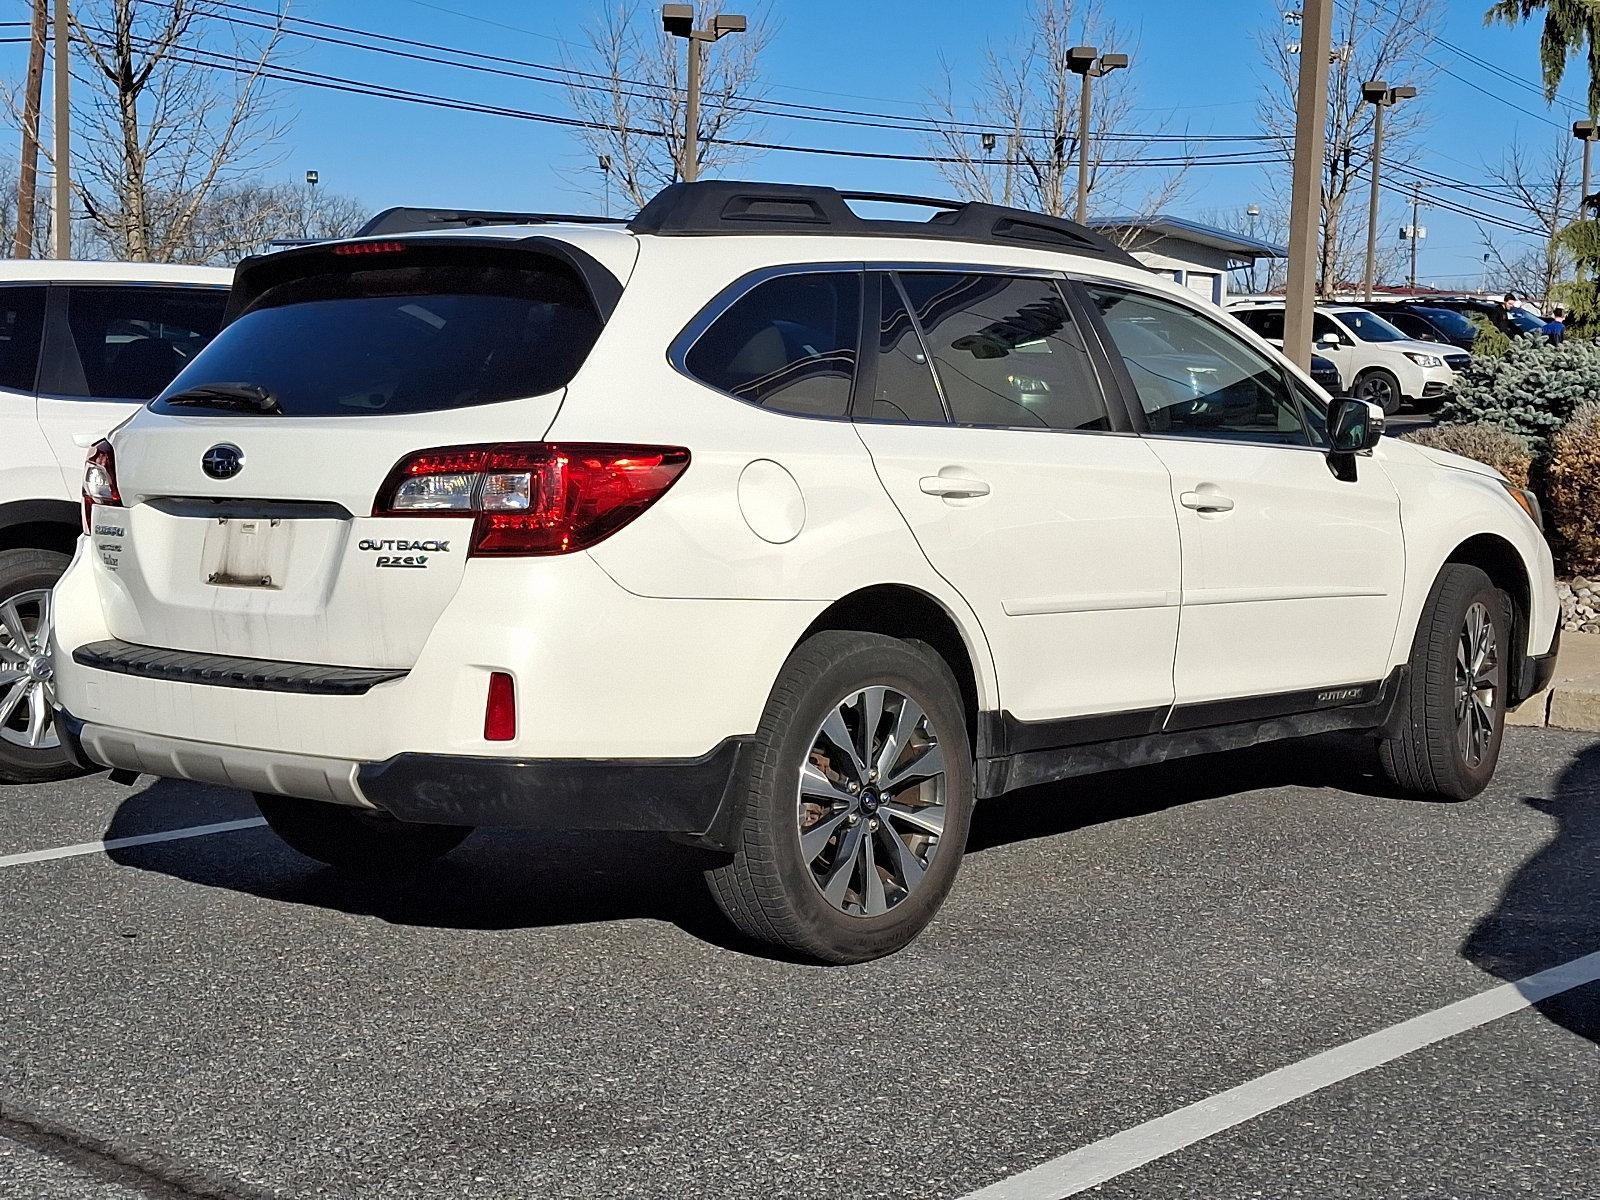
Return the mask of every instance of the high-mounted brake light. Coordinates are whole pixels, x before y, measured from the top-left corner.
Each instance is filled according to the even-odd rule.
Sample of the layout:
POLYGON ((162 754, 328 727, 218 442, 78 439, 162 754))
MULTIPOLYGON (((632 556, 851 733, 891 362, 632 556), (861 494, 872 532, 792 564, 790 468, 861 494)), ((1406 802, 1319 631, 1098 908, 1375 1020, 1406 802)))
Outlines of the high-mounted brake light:
POLYGON ((669 489, 689 463, 689 450, 676 447, 599 444, 532 444, 444 447, 416 453, 396 464, 375 500, 374 516, 475 516, 468 556, 521 556, 562 554, 591 547, 632 521, 669 489))
POLYGON ((394 241, 364 241, 340 244, 333 247, 332 253, 338 256, 360 256, 402 253, 407 249, 405 243, 394 241))
POLYGON ((102 439, 95 444, 86 459, 82 491, 83 526, 85 534, 92 532, 92 510, 95 505, 119 507, 122 503, 117 485, 113 448, 107 440, 102 439))

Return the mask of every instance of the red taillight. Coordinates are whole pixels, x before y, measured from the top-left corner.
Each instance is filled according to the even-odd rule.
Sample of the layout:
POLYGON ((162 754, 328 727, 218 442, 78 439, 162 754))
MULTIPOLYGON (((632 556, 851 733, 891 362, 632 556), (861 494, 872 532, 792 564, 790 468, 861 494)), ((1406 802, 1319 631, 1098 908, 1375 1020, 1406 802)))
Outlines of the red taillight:
POLYGON ((393 241, 365 241, 340 244, 333 247, 333 254, 340 256, 363 256, 402 253, 407 249, 404 243, 393 241))
POLYGON ((92 508, 96 505, 122 505, 117 485, 113 448, 107 440, 102 439, 95 444, 86 459, 82 491, 83 525, 85 534, 92 532, 92 508))
POLYGON ((484 728, 484 739, 490 741, 510 741, 516 738, 516 706, 514 680, 508 673, 495 671, 490 674, 484 728))
POLYGON ((634 519, 667 491, 689 463, 689 451, 676 447, 585 444, 510 444, 437 448, 415 454, 395 465, 377 498, 373 516, 475 516, 470 556, 557 555, 593 546, 634 519))

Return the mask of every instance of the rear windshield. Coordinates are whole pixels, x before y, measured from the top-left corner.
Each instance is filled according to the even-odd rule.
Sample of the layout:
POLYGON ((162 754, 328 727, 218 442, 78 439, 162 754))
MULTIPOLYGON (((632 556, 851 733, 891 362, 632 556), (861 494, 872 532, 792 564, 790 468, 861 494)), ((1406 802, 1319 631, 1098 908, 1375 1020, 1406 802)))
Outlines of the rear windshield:
MULTIPOLYGON (((598 338, 602 322, 581 281, 558 263, 543 269, 530 257, 513 266, 399 266, 315 274, 273 287, 228 326, 173 381, 151 407, 157 411, 190 415, 203 410, 167 401, 205 385, 246 385, 265 390, 287 416, 381 415, 446 410, 544 394, 564 387, 574 376, 598 338)), ((250 414, 249 408, 208 407, 203 412, 250 414)))

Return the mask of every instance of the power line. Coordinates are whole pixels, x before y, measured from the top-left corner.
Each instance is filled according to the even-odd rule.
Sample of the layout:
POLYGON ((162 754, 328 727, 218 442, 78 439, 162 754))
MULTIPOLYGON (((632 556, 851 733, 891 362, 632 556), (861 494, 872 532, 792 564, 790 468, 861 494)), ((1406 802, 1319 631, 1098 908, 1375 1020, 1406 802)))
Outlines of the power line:
MULTIPOLYGON (((579 90, 610 92, 620 87, 624 96, 660 101, 674 89, 649 81, 607 75, 571 67, 514 58, 290 15, 282 20, 333 33, 313 33, 280 24, 277 13, 221 0, 218 7, 273 19, 268 23, 230 18, 238 24, 269 31, 280 30, 297 38, 460 69, 579 90), (411 51, 353 41, 334 33, 374 39, 410 47, 411 51), (454 62, 422 50, 479 59, 480 63, 454 62), (532 74, 530 70, 572 78, 553 78, 532 74)), ((980 121, 945 122, 936 118, 801 104, 726 92, 705 95, 744 102, 753 114, 766 117, 928 134, 952 131, 971 134, 1019 132, 1014 126, 980 121)), ((1096 136, 1105 140, 1132 143, 1261 143, 1274 140, 1265 134, 1185 134, 1104 131, 1096 136)), ((1047 137, 1056 135, 1056 129, 1023 127, 1021 133, 1047 137)))

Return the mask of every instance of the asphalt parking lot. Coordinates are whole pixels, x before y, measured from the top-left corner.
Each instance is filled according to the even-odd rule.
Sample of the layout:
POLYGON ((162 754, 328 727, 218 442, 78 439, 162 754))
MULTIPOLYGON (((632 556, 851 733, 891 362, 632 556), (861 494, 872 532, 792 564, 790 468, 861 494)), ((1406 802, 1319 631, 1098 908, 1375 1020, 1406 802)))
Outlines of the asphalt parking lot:
POLYGON ((908 952, 862 967, 824 969, 771 959, 726 933, 699 886, 695 854, 645 839, 478 834, 427 876, 387 885, 344 883, 257 827, 18 862, 31 852, 254 817, 247 796, 192 786, 92 780, 0 791, 0 1196, 11 1197, 837 1197, 1231 1197, 1588 1197, 1600 1191, 1600 983, 1574 987, 1415 1049, 1079 1192, 1059 1158, 1167 1115, 1273 1072, 1365 1037, 1600 950, 1600 742, 1591 735, 1511 729, 1495 787, 1467 805, 1425 804, 1383 795, 1358 748, 1306 742, 1018 794, 979 810, 968 860, 944 914, 908 952))

